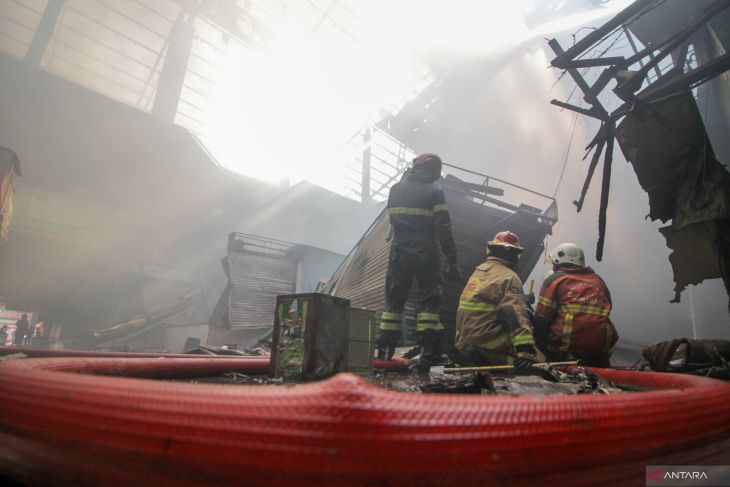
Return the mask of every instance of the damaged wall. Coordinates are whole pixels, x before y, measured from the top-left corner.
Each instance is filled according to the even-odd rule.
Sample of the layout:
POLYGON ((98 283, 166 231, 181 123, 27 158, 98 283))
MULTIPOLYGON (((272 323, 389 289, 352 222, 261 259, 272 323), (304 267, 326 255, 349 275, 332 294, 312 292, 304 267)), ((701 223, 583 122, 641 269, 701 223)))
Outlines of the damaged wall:
POLYGON ((603 157, 597 259, 603 254, 605 224, 609 199, 614 139, 615 135, 625 155, 632 163, 641 185, 650 198, 650 219, 672 220, 672 225, 661 230, 673 252, 670 257, 676 281, 674 303, 679 301, 681 291, 689 284, 722 276, 730 300, 730 231, 727 224, 730 217, 730 176, 721 163, 728 155, 716 159, 713 147, 713 132, 720 152, 726 150, 730 116, 728 110, 730 94, 722 80, 730 65, 726 47, 730 42, 730 31, 727 27, 730 17, 729 2, 702 0, 695 2, 645 0, 635 2, 599 28, 588 34, 564 51, 557 39, 547 41, 555 55, 550 64, 569 75, 589 108, 554 99, 551 103, 600 121, 601 127, 593 140, 599 144, 594 153, 592 165, 584 184, 585 193, 605 142, 607 149, 603 157), (712 248, 715 259, 697 253, 699 246, 712 248), (706 133, 700 113, 714 129, 706 133), (612 47, 623 38, 631 48, 612 47), (612 80, 616 83, 612 93, 606 88, 612 80), (694 98, 702 102, 703 107, 698 110, 694 98), (638 48, 633 36, 643 44, 638 48))
POLYGON ((698 284, 705 279, 726 277, 726 287, 730 295, 730 180, 730 173, 716 160, 694 99, 689 92, 657 102, 636 107, 617 127, 617 140, 626 157, 632 164, 642 187, 649 196, 649 216, 652 220, 671 221, 671 225, 662 228, 661 232, 672 252, 669 258, 674 272, 675 294, 673 301, 678 302, 682 291, 690 284, 698 284))

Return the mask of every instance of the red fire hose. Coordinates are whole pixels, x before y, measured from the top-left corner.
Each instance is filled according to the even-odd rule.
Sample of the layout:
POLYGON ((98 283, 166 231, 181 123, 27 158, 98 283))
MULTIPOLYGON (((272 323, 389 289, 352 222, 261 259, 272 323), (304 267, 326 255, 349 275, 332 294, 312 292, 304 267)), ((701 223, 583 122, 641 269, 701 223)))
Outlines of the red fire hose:
MULTIPOLYGON (((9 355, 20 353, 32 357, 43 357, 47 358, 54 357, 123 358, 183 358, 234 359, 261 360, 265 358, 268 367, 269 356, 239 355, 209 355, 187 354, 178 354, 161 352, 157 353, 151 352, 109 352, 63 349, 39 349, 15 347, 0 347, 0 356, 9 355)), ((400 357, 394 357, 390 360, 375 360, 374 367, 379 370, 392 371, 408 371, 408 365, 413 361, 400 357)), ((266 369, 255 373, 267 373, 266 369)))
POLYGON ((0 347, 0 356, 15 354, 19 353, 32 357, 87 357, 94 358, 104 357, 127 358, 154 358, 158 357, 175 358, 225 358, 258 359, 263 356, 247 355, 226 355, 180 354, 161 352, 107 352, 67 349, 26 348, 9 346, 10 347, 0 347))
POLYGON ((645 465, 730 464, 730 384, 701 377, 595 369, 603 378, 644 391, 621 394, 529 397, 409 394, 382 390, 349 373, 325 381, 288 387, 199 384, 130 378, 215 375, 228 370, 254 374, 266 369, 269 359, 207 358, 45 358, 10 360, 0 363, 0 474, 19 482, 36 485, 354 485, 406 484, 443 485, 590 485, 643 484, 645 465))

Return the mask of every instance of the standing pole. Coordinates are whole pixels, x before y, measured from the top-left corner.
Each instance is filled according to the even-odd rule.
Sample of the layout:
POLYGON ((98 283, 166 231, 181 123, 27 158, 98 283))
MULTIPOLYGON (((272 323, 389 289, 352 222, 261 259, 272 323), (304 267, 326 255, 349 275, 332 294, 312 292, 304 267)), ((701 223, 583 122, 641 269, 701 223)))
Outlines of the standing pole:
POLYGON ((365 204, 370 202, 371 153, 372 130, 369 122, 363 135, 362 167, 361 194, 361 202, 365 204))

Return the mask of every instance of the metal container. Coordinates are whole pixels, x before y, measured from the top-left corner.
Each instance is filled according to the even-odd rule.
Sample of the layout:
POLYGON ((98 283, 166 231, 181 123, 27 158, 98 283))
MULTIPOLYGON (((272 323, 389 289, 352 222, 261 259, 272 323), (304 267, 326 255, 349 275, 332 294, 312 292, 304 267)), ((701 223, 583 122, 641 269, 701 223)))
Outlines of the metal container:
POLYGON ((346 370, 350 319, 349 300, 323 294, 310 293, 278 296, 276 302, 270 371, 271 376, 298 379, 322 379, 346 370))
POLYGON ((350 308, 349 334, 347 362, 347 370, 356 374, 367 375, 373 372, 374 355, 376 346, 376 335, 377 319, 375 311, 357 308, 350 308))

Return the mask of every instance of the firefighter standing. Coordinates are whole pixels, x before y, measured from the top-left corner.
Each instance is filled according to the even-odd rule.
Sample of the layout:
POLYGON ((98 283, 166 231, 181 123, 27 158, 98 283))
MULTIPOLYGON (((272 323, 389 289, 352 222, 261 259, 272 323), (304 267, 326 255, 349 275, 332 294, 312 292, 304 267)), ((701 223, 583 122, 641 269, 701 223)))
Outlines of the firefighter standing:
POLYGON ((535 347, 530 320, 520 278, 512 269, 516 264, 523 249, 516 234, 508 231, 501 231, 487 245, 487 259, 475 269, 461 295, 456 316, 456 328, 455 345, 470 365, 514 365, 519 368, 529 368, 533 362, 542 361, 542 357, 535 347))
POLYGON ((618 334, 609 317, 612 307, 612 303, 610 293, 604 281, 589 267, 585 267, 585 258, 582 249, 573 243, 563 243, 554 248, 549 255, 554 271, 544 282, 541 289, 535 313, 535 334, 551 360, 565 360, 568 354, 573 354, 583 361, 585 365, 600 367, 608 367, 612 348, 618 340, 618 334))
POLYGON ((452 235, 450 219, 443 190, 432 184, 441 176, 442 162, 438 155, 426 153, 414 159, 412 167, 403 180, 393 186, 390 191, 388 201, 388 210, 390 222, 393 231, 386 282, 384 311, 381 318, 378 347, 379 359, 391 359, 400 337, 400 327, 403 311, 413 278, 418 281, 417 326, 418 341, 421 348, 421 363, 424 368, 440 361, 439 345, 444 328, 439 317, 442 288, 439 243, 448 265, 447 276, 460 277, 455 244, 452 235))
POLYGON ((30 342, 30 324, 26 313, 23 313, 21 317, 15 324, 16 328, 15 330, 14 341, 16 346, 27 346, 30 342))

